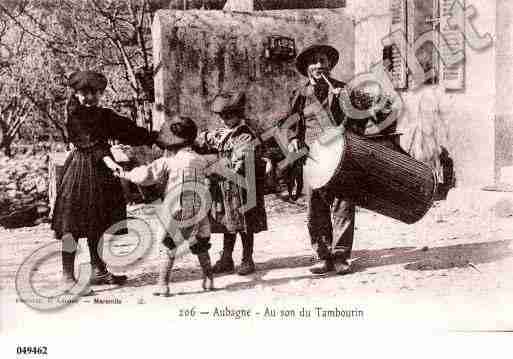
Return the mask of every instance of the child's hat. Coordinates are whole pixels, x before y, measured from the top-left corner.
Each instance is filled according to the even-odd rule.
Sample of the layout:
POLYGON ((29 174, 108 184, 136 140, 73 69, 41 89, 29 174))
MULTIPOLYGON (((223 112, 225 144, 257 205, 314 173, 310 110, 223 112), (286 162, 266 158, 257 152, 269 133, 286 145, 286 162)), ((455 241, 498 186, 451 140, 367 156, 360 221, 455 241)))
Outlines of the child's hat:
POLYGON ((157 142, 161 145, 166 146, 171 146, 181 144, 191 144, 195 141, 197 134, 198 130, 197 126, 193 120, 189 117, 174 115, 170 120, 165 122, 162 126, 160 130, 157 142))
POLYGON ((244 92, 240 91, 223 91, 216 96, 211 104, 211 111, 215 113, 223 113, 243 109, 245 104, 245 96, 244 92))

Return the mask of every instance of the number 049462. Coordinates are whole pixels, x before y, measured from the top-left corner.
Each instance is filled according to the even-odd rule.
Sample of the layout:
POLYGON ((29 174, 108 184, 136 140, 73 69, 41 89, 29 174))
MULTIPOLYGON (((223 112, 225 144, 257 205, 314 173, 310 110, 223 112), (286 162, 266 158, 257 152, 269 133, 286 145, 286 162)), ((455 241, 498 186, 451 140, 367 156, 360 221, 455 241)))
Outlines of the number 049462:
POLYGON ((46 346, 17 346, 17 355, 47 355, 48 351, 46 346))

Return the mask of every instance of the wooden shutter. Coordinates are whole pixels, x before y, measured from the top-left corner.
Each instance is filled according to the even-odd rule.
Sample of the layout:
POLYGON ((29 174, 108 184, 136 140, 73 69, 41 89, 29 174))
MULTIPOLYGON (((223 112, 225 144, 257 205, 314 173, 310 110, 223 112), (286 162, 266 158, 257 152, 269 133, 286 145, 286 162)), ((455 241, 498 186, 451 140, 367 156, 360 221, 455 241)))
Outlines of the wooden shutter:
POLYGON ((408 41, 412 48, 412 55, 408 58, 409 78, 409 87, 416 88, 425 84, 434 84, 438 82, 439 76, 439 72, 437 64, 438 58, 436 48, 436 40, 435 31, 437 31, 439 18, 438 11, 438 0, 407 0, 408 36, 408 41))
POLYGON ((383 47, 382 54, 383 63, 385 67, 386 71, 392 73, 393 69, 393 54, 394 46, 392 45, 387 45, 383 47))
MULTIPOLYGON (((449 25, 448 20, 451 16, 451 8, 455 3, 455 6, 461 6, 454 0, 440 0, 440 14, 441 18, 440 27, 440 33, 450 48, 443 46, 439 47, 441 52, 442 57, 440 66, 441 74, 441 82, 446 90, 457 90, 464 89, 465 81, 465 59, 456 64, 453 65, 445 63, 444 58, 449 58, 447 51, 457 52, 458 51, 465 51, 464 32, 464 23, 465 25, 464 11, 459 11, 456 20, 459 24, 459 28, 450 28, 449 25)), ((458 0, 463 7, 465 6, 464 0, 458 0)))
MULTIPOLYGON (((407 86, 407 65, 406 61, 407 55, 407 41, 394 41, 394 44, 392 52, 392 82, 395 89, 405 89, 407 86)), ((407 34, 407 23, 406 18, 407 14, 406 5, 406 0, 391 0, 391 9, 390 9, 392 17, 391 32, 393 34, 395 33, 394 39, 402 39, 406 40, 407 34)))

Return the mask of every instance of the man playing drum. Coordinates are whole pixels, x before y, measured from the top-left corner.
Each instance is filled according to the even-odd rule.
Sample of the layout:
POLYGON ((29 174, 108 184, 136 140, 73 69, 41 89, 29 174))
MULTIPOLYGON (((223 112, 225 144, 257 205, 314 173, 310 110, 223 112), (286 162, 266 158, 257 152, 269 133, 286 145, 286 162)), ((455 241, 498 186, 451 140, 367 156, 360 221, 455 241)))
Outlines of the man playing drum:
MULTIPOLYGON (((293 153, 300 153, 315 141, 322 140, 322 134, 327 128, 341 126, 347 131, 351 131, 356 134, 363 135, 368 121, 364 119, 353 119, 348 117, 344 110, 340 100, 342 91, 346 91, 346 84, 330 77, 330 72, 337 63, 339 58, 339 53, 335 48, 325 45, 315 45, 309 47, 299 54, 296 60, 297 70, 309 80, 294 92, 290 103, 289 116, 285 124, 281 124, 281 129, 287 129, 288 150, 293 153)), ((313 274, 322 274, 333 272, 340 274, 346 274, 351 272, 349 261, 353 244, 355 213, 355 205, 346 199, 340 198, 327 188, 314 189, 310 187, 308 191, 308 229, 311 240, 312 246, 323 263, 310 269, 313 274)))

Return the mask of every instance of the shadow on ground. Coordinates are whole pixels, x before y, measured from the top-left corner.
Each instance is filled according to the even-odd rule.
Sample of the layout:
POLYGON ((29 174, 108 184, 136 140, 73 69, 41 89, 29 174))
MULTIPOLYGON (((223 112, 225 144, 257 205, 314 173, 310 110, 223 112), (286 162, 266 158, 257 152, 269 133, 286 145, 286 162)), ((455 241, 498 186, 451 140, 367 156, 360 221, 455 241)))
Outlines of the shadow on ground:
MULTIPOLYGON (((404 264, 404 269, 422 271, 472 267, 478 269, 478 265, 497 261, 513 256, 513 251, 510 240, 456 245, 430 248, 402 247, 374 250, 362 250, 353 252, 353 274, 377 267, 404 264)), ((241 281, 237 281, 218 290, 234 291, 253 288, 258 285, 263 286, 274 286, 297 280, 317 278, 322 279, 328 276, 305 275, 265 279, 266 275, 271 271, 280 269, 308 267, 315 263, 315 259, 312 255, 277 258, 263 262, 257 263, 257 272, 241 281)), ((178 268, 174 270, 172 277, 174 283, 197 280, 201 279, 201 271, 197 268, 186 267, 181 269, 177 263, 178 268)), ((144 273, 129 280, 124 287, 140 287, 155 284, 157 279, 156 266, 154 271, 144 273)), ((200 292, 177 293, 179 294, 195 294, 200 292)), ((105 290, 105 291, 115 290, 116 288, 105 290)))
POLYGON ((468 267, 470 265, 477 266, 475 265, 493 262, 513 256, 513 251, 510 240, 488 242, 463 244, 449 246, 417 249, 413 247, 403 247, 378 250, 364 250, 355 252, 353 256, 355 259, 353 263, 355 272, 366 270, 368 268, 392 265, 405 264, 404 268, 408 270, 437 270, 468 267))

